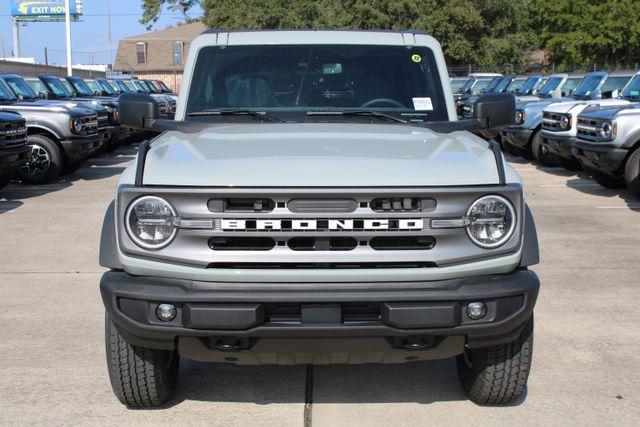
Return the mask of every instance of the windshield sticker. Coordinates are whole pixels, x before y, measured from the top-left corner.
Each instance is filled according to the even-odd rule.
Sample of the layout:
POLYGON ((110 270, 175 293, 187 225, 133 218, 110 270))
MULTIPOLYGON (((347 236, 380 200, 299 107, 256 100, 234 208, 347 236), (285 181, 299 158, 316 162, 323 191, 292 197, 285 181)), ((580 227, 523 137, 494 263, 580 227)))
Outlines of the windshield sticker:
POLYGON ((432 102, 430 97, 414 97, 413 99, 412 97, 414 108, 415 110, 420 111, 432 111, 433 107, 432 102))
POLYGON ((412 61, 416 63, 420 63, 422 60, 421 56, 418 54, 413 54, 411 57, 412 61))

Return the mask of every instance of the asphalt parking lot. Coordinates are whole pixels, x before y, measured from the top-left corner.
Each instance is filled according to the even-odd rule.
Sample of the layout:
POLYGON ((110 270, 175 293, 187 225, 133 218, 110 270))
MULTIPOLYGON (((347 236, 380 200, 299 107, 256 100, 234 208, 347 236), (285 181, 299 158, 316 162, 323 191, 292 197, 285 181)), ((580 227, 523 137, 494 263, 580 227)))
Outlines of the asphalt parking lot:
POLYGON ((605 190, 582 174, 511 160, 525 182, 526 196, 536 219, 541 246, 542 263, 535 268, 543 283, 536 311, 534 364, 525 398, 508 407, 481 407, 467 401, 459 385, 453 360, 392 366, 330 366, 326 367, 284 366, 240 367, 182 361, 177 395, 163 410, 125 410, 112 394, 105 366, 103 312, 98 286, 102 268, 97 265, 100 227, 105 208, 112 198, 119 173, 134 159, 135 147, 125 147, 112 154, 92 159, 78 172, 57 183, 41 186, 11 185, 0 193, 0 364, 0 424, 125 424, 302 425, 306 419, 316 425, 514 425, 637 425, 640 414, 640 374, 637 365, 640 348, 640 203, 621 191, 605 190))

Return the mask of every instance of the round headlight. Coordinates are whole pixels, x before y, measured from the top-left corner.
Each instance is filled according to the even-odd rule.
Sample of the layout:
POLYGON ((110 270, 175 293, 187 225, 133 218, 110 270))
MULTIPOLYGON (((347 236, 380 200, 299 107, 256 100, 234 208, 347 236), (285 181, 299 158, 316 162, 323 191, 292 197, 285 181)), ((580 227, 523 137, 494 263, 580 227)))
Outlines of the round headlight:
POLYGON ((601 136, 605 138, 610 138, 612 134, 612 127, 610 123, 608 122, 604 122, 601 129, 601 136))
POLYGON ((125 217, 125 224, 127 232, 130 238, 139 246, 146 249, 159 249, 168 245, 173 239, 177 233, 177 229, 174 225, 174 220, 176 216, 176 212, 169 202, 157 196, 143 196, 133 201, 128 208, 125 217))
POLYGON ((82 130, 82 121, 79 119, 74 119, 72 122, 72 128, 74 132, 80 133, 82 130))
POLYGON ((495 248, 507 242, 514 232, 516 223, 516 216, 515 211, 512 205, 506 198, 495 195, 490 195, 482 197, 474 202, 467 211, 467 217, 469 221, 467 228, 467 232, 472 241, 479 246, 486 248, 495 248))
POLYGON ((563 115, 560 120, 560 126, 561 128, 566 130, 567 129, 571 126, 571 117, 567 115, 563 115))
POLYGON ((515 115, 515 123, 518 124, 522 124, 525 120, 525 114, 523 110, 516 110, 515 115))

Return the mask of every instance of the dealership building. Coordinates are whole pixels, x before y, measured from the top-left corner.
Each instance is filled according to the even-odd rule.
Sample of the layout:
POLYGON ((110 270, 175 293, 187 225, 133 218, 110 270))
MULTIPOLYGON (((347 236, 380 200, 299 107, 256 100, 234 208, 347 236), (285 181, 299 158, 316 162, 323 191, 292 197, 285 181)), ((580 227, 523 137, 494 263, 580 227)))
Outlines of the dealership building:
POLYGON ((189 46, 192 40, 207 29, 205 25, 199 22, 180 25, 161 30, 124 38, 119 43, 113 71, 134 75, 142 79, 158 79, 163 81, 173 90, 178 91, 189 46))

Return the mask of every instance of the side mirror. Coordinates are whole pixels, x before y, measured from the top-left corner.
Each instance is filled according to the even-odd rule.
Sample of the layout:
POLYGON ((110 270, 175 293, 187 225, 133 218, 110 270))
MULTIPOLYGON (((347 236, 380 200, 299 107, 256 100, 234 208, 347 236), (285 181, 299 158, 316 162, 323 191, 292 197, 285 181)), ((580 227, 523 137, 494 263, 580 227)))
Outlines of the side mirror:
POLYGON ((94 95, 99 96, 100 96, 100 92, 98 91, 94 91, 94 95))
POLYGON ((21 102, 22 101, 24 101, 24 96, 20 93, 18 93, 17 96, 17 100, 21 102))
POLYGON ((515 111, 515 98, 512 94, 502 93, 488 93, 480 96, 473 104, 473 118, 477 120, 483 128, 488 129, 501 127, 510 125, 514 123, 515 111))
POLYGON ((44 92, 40 92, 39 91, 38 96, 40 99, 45 99, 46 97, 44 92))
POLYGON ((119 96, 118 114, 121 124, 125 126, 137 129, 149 129, 153 127, 153 123, 160 118, 160 110, 158 102, 150 95, 142 93, 124 93, 119 96))

